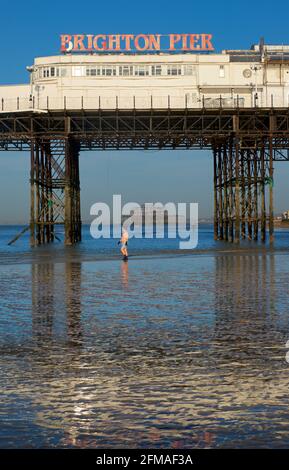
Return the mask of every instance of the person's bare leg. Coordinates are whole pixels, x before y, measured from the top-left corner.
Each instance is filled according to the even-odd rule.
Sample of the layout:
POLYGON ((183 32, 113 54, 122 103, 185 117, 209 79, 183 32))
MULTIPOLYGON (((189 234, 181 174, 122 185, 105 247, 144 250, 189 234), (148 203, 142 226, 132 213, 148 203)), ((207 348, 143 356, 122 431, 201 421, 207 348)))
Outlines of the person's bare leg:
POLYGON ((128 257, 128 252, 126 247, 122 247, 121 250, 122 256, 123 254, 124 259, 127 259, 128 257))

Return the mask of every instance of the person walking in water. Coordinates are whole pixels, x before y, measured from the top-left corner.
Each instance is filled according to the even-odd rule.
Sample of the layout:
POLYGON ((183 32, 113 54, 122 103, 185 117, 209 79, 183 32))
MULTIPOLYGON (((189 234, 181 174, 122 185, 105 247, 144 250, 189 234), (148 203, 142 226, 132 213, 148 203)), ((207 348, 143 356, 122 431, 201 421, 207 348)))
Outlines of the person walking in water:
POLYGON ((123 261, 127 261, 128 259, 128 252, 127 248, 128 242, 128 234, 127 230, 123 228, 122 231, 122 235, 120 241, 117 243, 121 245, 121 246, 120 250, 123 256, 123 261))

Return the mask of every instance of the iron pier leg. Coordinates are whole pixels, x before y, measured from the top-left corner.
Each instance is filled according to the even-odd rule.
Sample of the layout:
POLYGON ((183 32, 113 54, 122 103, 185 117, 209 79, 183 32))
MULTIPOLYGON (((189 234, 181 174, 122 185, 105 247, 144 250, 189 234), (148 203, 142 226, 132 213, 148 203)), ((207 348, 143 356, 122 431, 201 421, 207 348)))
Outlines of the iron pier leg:
POLYGON ((240 154, 241 179, 241 238, 244 239, 246 238, 246 224, 247 220, 246 203, 246 192, 245 171, 245 155, 244 151, 241 151, 240 154))
POLYGON ((33 248, 35 245, 35 173, 35 144, 33 140, 31 143, 31 147, 30 178, 30 244, 33 248))
MULTIPOLYGON (((41 188, 40 195, 41 193, 40 202, 39 224, 40 232, 40 244, 44 244, 46 240, 45 241, 46 211, 45 189, 46 185, 45 176, 45 163, 43 147, 42 145, 40 148, 40 175, 41 173, 40 182, 40 190, 41 188)), ((39 152, 39 148, 38 146, 38 150, 39 152)))
POLYGON ((274 216, 273 195, 273 151, 272 140, 272 136, 270 136, 269 147, 269 179, 270 177, 269 184, 269 233, 270 243, 273 243, 274 239, 274 216))
POLYGON ((70 245, 75 243, 81 240, 80 190, 79 177, 79 143, 68 137, 66 140, 59 139, 51 140, 34 140, 31 145, 31 175, 30 180, 31 184, 30 241, 32 247, 38 244, 48 243, 59 237, 55 233, 55 224, 63 224, 65 227, 65 244, 70 245))
POLYGON ((248 239, 252 241, 252 188, 251 169, 252 165, 251 158, 251 154, 249 150, 247 152, 247 206, 248 207, 247 212, 247 223, 248 239))
POLYGON ((41 243, 41 235, 40 216, 41 212, 40 201, 40 190, 41 186, 40 181, 40 167, 41 169, 39 158, 39 145, 38 141, 36 141, 35 146, 35 179, 36 185, 35 192, 36 202, 35 209, 36 231, 36 245, 42 244, 41 243))
POLYGON ((241 147, 239 138, 231 138, 222 143, 214 143, 214 238, 238 243, 240 238, 257 241, 260 233, 262 242, 266 242, 267 219, 269 223, 270 242, 272 243, 274 238, 273 199, 273 149, 272 136, 269 141, 248 141, 247 148, 241 147), (269 195, 269 212, 266 211, 266 199, 269 195))
POLYGON ((214 239, 217 240, 218 238, 218 225, 219 221, 218 206, 218 190, 217 183, 218 185, 217 176, 217 150, 215 147, 213 151, 214 165, 214 239))
POLYGON ((71 245, 81 240, 81 228, 80 205, 80 193, 79 170, 79 147, 78 143, 71 139, 67 139, 65 146, 65 245, 71 245))
POLYGON ((240 159, 239 150, 239 143, 237 138, 236 137, 235 146, 235 242, 239 244, 240 238, 240 184, 239 165, 239 157, 240 159))
POLYGON ((228 167, 227 150, 226 141, 223 145, 223 165, 224 185, 224 237, 227 242, 228 240, 228 226, 229 228, 228 221, 228 167))
POLYGON ((259 224, 258 207, 258 162, 257 157, 258 159, 258 154, 256 150, 254 153, 253 167, 254 175, 254 201, 253 205, 254 213, 254 240, 257 241, 258 239, 258 228, 259 224))
POLYGON ((261 155, 261 179, 260 183, 261 203, 261 238, 262 242, 265 242, 266 238, 266 213, 265 192, 265 175, 266 177, 265 170, 265 152, 264 145, 262 142, 261 155))
POLYGON ((218 196, 219 228, 219 240, 223 240, 223 232, 224 234, 223 225, 223 218, 224 214, 223 213, 224 209, 223 202, 223 164, 222 147, 223 146, 219 145, 218 150, 218 196))
POLYGON ((234 223, 233 216, 234 218, 233 209, 234 194, 233 187, 233 149, 231 140, 230 139, 229 146, 229 164, 228 168, 229 180, 229 242, 233 242, 234 240, 234 223))

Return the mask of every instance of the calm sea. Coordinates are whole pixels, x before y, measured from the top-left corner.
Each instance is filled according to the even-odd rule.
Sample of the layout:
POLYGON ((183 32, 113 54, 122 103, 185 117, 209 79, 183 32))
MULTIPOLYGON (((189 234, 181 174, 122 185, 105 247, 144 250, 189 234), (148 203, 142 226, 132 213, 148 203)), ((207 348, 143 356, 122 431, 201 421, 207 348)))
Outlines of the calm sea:
POLYGON ((177 240, 131 240, 129 244, 131 258, 127 264, 121 261, 116 240, 92 240, 88 227, 84 227, 83 242, 75 247, 65 247, 57 241, 53 246, 30 249, 28 233, 10 247, 6 243, 22 228, 0 227, 0 448, 79 447, 106 448, 137 447, 148 448, 288 447, 289 433, 288 418, 289 365, 286 361, 286 343, 289 338, 289 230, 277 230, 274 246, 245 242, 239 246, 213 241, 212 226, 200 227, 198 248, 192 252, 179 252, 177 240))

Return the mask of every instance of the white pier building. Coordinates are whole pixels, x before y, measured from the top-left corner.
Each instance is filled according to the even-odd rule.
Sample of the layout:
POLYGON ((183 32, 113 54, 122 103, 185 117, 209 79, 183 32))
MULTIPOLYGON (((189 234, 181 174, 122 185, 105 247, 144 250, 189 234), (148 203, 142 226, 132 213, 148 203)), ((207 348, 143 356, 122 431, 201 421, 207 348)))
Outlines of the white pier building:
POLYGON ((71 109, 138 109, 189 108, 275 107, 289 107, 289 46, 265 45, 260 44, 246 50, 225 50, 220 53, 209 52, 204 54, 200 53, 96 53, 66 53, 56 56, 36 58, 33 65, 27 68, 30 75, 30 83, 10 86, 0 86, 0 112, 35 110, 39 111, 71 109))

